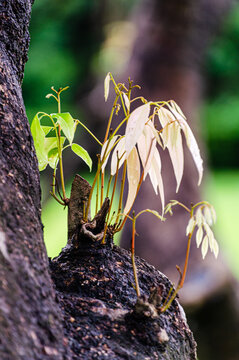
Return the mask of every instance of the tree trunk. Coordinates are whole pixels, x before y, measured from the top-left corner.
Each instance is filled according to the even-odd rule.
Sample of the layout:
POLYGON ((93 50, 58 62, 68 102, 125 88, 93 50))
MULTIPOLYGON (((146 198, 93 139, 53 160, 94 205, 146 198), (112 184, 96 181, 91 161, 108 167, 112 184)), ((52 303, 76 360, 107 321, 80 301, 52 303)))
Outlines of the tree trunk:
POLYGON ((136 296, 132 285, 133 277, 129 253, 112 246, 112 240, 109 236, 106 246, 101 245, 99 241, 94 241, 102 231, 104 210, 98 218, 90 239, 85 236, 78 236, 83 227, 81 224, 71 227, 69 243, 58 258, 51 261, 51 274, 56 286, 55 291, 50 277, 48 260, 43 240, 42 226, 40 216, 40 189, 38 167, 28 122, 25 113, 21 90, 21 83, 29 42, 28 27, 32 3, 28 0, 10 0, 1 2, 0 9, 1 24, 0 63, 0 214, 0 355, 1 360, 38 359, 191 359, 196 359, 196 346, 179 303, 176 299, 168 311, 161 315, 159 305, 164 301, 171 286, 167 278, 141 260, 137 260, 142 297, 136 302, 136 296))

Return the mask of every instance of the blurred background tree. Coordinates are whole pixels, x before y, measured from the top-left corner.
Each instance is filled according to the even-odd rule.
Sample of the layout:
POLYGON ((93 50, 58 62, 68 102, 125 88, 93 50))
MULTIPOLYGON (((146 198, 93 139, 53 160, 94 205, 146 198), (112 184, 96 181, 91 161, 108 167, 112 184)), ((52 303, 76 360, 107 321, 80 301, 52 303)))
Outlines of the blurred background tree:
MULTIPOLYGON (((177 101, 193 124, 195 129, 200 131, 206 145, 205 150, 211 170, 204 184, 204 198, 208 199, 214 204, 218 214, 218 238, 234 274, 239 276, 239 269, 237 257, 239 246, 236 236, 238 229, 237 215, 239 210, 238 164, 239 132, 239 70, 238 66, 239 48, 239 4, 235 3, 232 11, 226 16, 231 1, 174 1, 168 2, 148 0, 142 1, 133 1, 119 0, 115 3, 109 0, 96 1, 78 0, 41 0, 34 3, 31 26, 31 46, 23 86, 25 102, 30 122, 35 113, 40 110, 55 112, 55 104, 45 98, 51 85, 57 87, 70 85, 70 89, 63 99, 63 111, 69 111, 76 117, 86 122, 100 134, 104 127, 103 119, 107 117, 107 106, 103 99, 103 78, 109 70, 122 81, 126 81, 129 76, 143 87, 145 98, 165 99, 172 98, 177 101), (202 127, 197 126, 199 113, 202 127), (220 26, 220 34, 216 35, 220 26)), ((139 254, 172 278, 175 274, 175 259, 180 264, 185 252, 184 243, 184 217, 178 212, 175 217, 162 231, 149 222, 149 227, 138 225, 139 236, 136 246, 139 254), (147 233, 147 253, 141 244, 147 233)), ((199 359, 235 359, 239 357, 235 352, 235 341, 226 346, 227 356, 221 349, 220 344, 228 331, 223 320, 224 330, 215 331, 215 319, 209 317, 209 313, 215 315, 214 309, 225 312, 225 295, 207 302, 207 308, 201 306, 197 312, 192 313, 191 322, 196 338, 199 343, 199 359), (207 325, 213 321, 213 329, 207 325)), ((192 305, 197 300, 205 300, 215 289, 214 284, 227 283, 227 277, 231 278, 230 271, 225 270, 213 260, 210 259, 203 263, 198 257, 200 253, 193 250, 191 265, 191 287, 182 291, 184 302, 192 305)), ((43 190, 43 220, 45 227, 45 237, 49 256, 55 256, 66 243, 66 213, 48 197, 49 179, 45 174, 42 178, 43 190), (57 211, 60 224, 64 224, 63 228, 51 226, 57 211), (60 238, 57 244, 50 240, 60 238)), ((194 201, 202 196, 194 184, 194 170, 189 170, 183 180, 179 198, 187 202, 194 201)), ((67 158, 65 166, 69 171, 69 182, 74 173, 87 171, 82 163, 78 163, 76 159, 67 158)), ((81 141, 87 149, 91 138, 81 131, 81 141)), ((230 335, 237 330, 238 322, 231 324, 230 335)), ((143 199, 150 198, 146 184, 143 190, 149 195, 142 195, 143 199)), ((127 247, 127 230, 123 238, 123 245, 127 247)), ((169 184, 167 200, 171 199, 169 190, 176 184, 169 184)), ((231 303, 228 307, 230 313, 232 308, 231 303)), ((169 178, 171 169, 167 169, 169 178)), ((231 297, 235 298, 233 291, 231 297)))

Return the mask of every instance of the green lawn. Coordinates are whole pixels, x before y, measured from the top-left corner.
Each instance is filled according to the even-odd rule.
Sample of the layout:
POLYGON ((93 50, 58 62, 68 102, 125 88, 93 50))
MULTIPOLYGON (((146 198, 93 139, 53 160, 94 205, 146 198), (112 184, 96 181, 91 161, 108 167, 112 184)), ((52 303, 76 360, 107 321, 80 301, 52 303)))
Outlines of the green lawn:
MULTIPOLYGON (((208 178, 205 185, 205 192, 204 199, 210 201, 215 207, 217 214, 216 236, 220 244, 220 248, 228 259, 234 273, 239 279, 239 265, 238 261, 239 249, 239 171, 214 171, 208 178)), ((42 219, 44 226, 44 234, 47 250, 50 257, 56 256, 65 245, 67 236, 67 210, 65 210, 52 199, 50 199, 43 208, 42 219)))

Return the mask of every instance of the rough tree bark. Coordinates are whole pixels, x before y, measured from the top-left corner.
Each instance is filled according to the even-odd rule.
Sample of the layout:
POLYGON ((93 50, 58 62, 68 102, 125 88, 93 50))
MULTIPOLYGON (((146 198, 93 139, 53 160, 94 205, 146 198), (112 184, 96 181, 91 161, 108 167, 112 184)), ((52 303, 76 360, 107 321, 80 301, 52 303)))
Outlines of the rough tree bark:
POLYGON ((0 241, 0 354, 1 360, 71 359, 196 359, 195 343, 192 334, 187 325, 184 313, 177 300, 173 302, 172 306, 165 314, 160 314, 159 305, 164 300, 171 285, 166 277, 140 259, 137 259, 142 296, 138 303, 132 286, 133 278, 129 253, 112 246, 112 238, 108 236, 106 246, 101 245, 98 240, 101 236, 104 225, 104 219, 107 209, 107 199, 103 209, 95 220, 83 225, 80 218, 82 200, 71 196, 70 201, 71 210, 70 215, 71 222, 69 243, 57 259, 50 261, 51 275, 56 287, 51 280, 48 260, 43 240, 42 226, 40 216, 40 191, 38 167, 28 122, 25 113, 21 90, 21 83, 29 42, 28 27, 32 3, 28 0, 11 0, 0 2, 0 28, 1 32, 0 55, 0 241), (78 206, 79 218, 75 217, 73 205, 78 206))

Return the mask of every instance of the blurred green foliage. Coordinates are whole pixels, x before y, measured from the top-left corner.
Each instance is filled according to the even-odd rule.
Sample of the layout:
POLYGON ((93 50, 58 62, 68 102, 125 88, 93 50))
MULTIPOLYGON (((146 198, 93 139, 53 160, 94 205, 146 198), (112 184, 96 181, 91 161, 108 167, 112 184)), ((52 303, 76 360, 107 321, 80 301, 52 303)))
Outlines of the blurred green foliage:
POLYGON ((215 39, 208 51, 205 68, 207 80, 207 90, 205 102, 202 109, 203 124, 206 130, 205 133, 209 151, 209 160, 212 167, 222 168, 229 167, 239 167, 239 159, 238 155, 239 151, 239 64, 239 3, 235 3, 229 16, 227 17, 219 35, 215 39))

